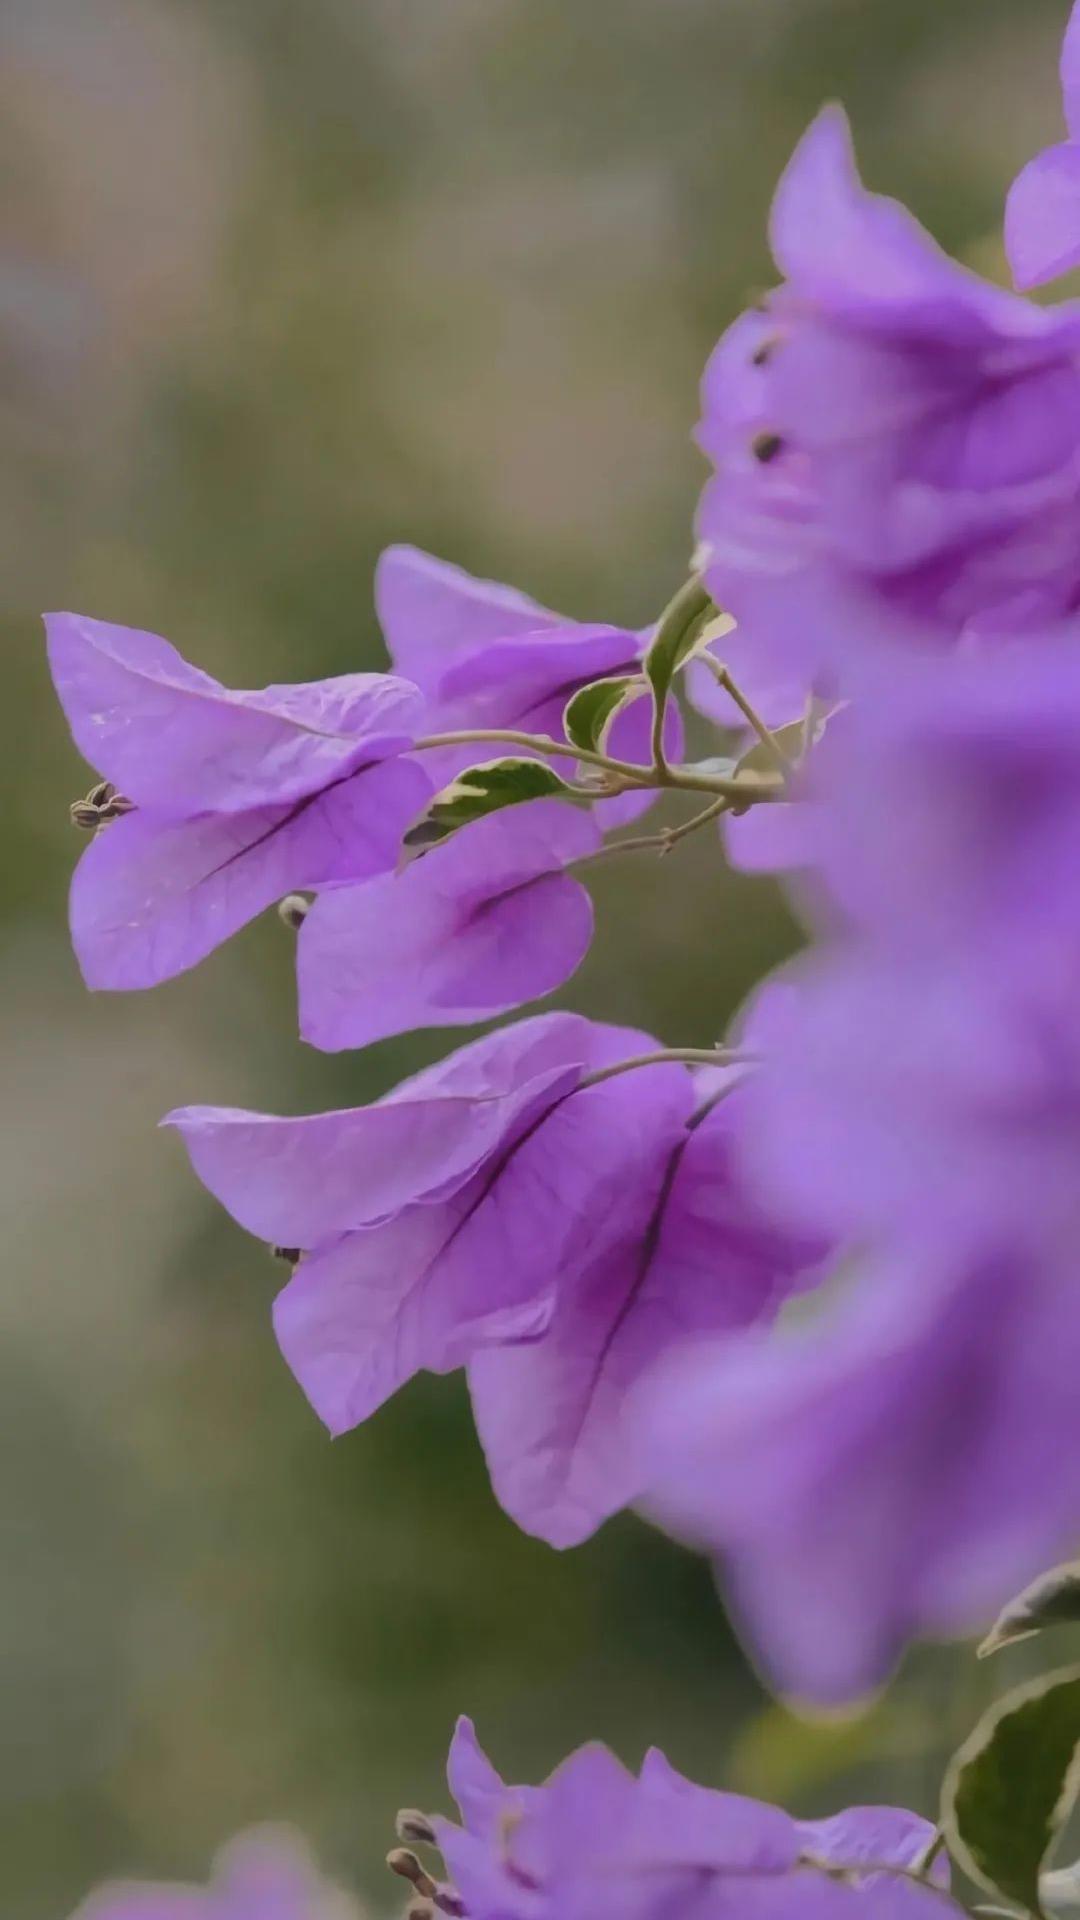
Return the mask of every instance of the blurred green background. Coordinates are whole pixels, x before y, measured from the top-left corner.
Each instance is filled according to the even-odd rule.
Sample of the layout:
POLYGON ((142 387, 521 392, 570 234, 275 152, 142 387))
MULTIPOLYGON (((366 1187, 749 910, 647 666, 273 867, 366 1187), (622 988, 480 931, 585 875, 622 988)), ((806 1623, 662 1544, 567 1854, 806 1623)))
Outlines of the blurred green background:
MULTIPOLYGON (((272 915, 192 975, 150 996, 89 998, 65 939, 64 892, 78 847, 66 805, 90 783, 50 697, 36 616, 57 605, 158 630, 223 679, 249 685, 383 664, 369 584, 380 546, 407 538, 582 616, 644 625, 684 575, 701 466, 690 442, 700 368, 720 328, 769 276, 763 224, 773 182, 808 116, 831 94, 849 103, 869 179, 908 198, 948 244, 999 270, 995 232, 1006 182, 1059 123, 1054 70, 1066 0, 6 0, 0 8, 0 538, 8 808, 2 842, 4 1283, 0 1303, 0 1911, 23 1920, 63 1920, 92 1881, 118 1869, 201 1875, 213 1846, 245 1822, 290 1816, 381 1911, 399 1905, 380 1868, 396 1805, 442 1802, 441 1763, 455 1712, 468 1707, 505 1771, 528 1777, 594 1734, 633 1760, 654 1740, 684 1769, 824 1811, 843 1793, 931 1800, 935 1747, 964 1731, 979 1681, 952 1653, 925 1653, 860 1727, 806 1732, 769 1706, 729 1635, 706 1568, 629 1517, 565 1558, 517 1534, 491 1501, 459 1379, 418 1382, 363 1431, 331 1446, 276 1355, 267 1312, 281 1271, 213 1208, 156 1120, 191 1099, 297 1110, 366 1100, 445 1045, 436 1034, 329 1061, 296 1042, 290 940, 272 915)), ((700 1045, 796 936, 772 887, 726 877, 712 847, 693 843, 664 865, 598 871, 599 941, 564 1003, 700 1045)))

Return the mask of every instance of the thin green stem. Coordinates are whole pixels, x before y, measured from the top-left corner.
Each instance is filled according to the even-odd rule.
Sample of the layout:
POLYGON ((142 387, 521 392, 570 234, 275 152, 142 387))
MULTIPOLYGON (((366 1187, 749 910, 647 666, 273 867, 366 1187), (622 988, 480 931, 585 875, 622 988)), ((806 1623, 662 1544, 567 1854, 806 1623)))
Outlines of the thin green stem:
POLYGON ((774 734, 735 681, 729 669, 706 651, 700 657, 743 716, 781 772, 790 772, 792 763, 774 734))
POLYGON ((579 1084, 579 1090, 592 1087, 625 1073, 657 1065, 676 1063, 716 1066, 738 1065, 747 1062, 750 1056, 720 1049, 672 1048, 631 1057, 585 1076, 579 1084))
POLYGON ((425 736, 413 742, 413 750, 420 751, 477 743, 512 744, 531 749, 545 756, 567 757, 617 775, 627 782, 646 787, 654 784, 651 769, 626 762, 565 742, 556 741, 548 736, 536 735, 513 729, 469 729, 425 736))
MULTIPOLYGON (((744 806, 774 800, 782 794, 784 782, 779 775, 745 774, 736 779, 702 772, 686 766, 641 767, 543 736, 507 729, 471 729, 424 736, 412 743, 414 752, 470 744, 510 744, 529 749, 543 757, 567 757, 607 772, 626 786, 710 793, 744 806)), ((607 792, 597 791, 595 798, 609 797, 607 792)))
POLYGON ((783 794, 786 781, 779 775, 743 773, 736 778, 710 774, 701 774, 691 767, 676 767, 667 769, 667 778, 659 784, 678 790, 697 791, 725 796, 733 805, 743 806, 779 800, 783 794))
POLYGON ((732 802, 728 797, 722 796, 681 824, 660 830, 654 834, 634 836, 611 842, 571 864, 576 868, 585 867, 620 853, 654 852, 660 857, 667 855, 681 840, 730 810, 732 802))

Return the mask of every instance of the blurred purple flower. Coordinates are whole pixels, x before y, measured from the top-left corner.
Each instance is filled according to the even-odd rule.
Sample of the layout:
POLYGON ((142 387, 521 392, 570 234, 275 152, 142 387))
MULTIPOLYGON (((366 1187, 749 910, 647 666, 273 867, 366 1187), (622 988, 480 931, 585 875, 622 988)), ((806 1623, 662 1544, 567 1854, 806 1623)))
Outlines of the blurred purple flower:
POLYGON ((933 1253, 915 1237, 859 1271, 854 1289, 803 1330, 769 1340, 752 1336, 676 1358, 635 1409, 639 1445, 657 1476, 645 1505, 676 1536, 718 1554, 728 1597, 773 1686, 817 1706, 848 1702, 883 1683, 909 1638, 967 1634, 985 1624, 1015 1590, 1075 1547, 1080 1488, 1080 1426, 1075 1399, 1080 1343, 1073 1252, 1014 1245, 969 1261, 933 1253))
POLYGON ((539 1787, 506 1786, 479 1747, 470 1721, 461 1720, 451 1748, 447 1775, 463 1824, 437 1818, 432 1822, 455 1892, 471 1920, 594 1920, 598 1913, 618 1914, 620 1920, 718 1920, 843 1920, 866 1909, 878 1920, 940 1916, 948 1869, 935 1865, 932 1886, 921 1886, 901 1873, 873 1872, 844 1883, 824 1871, 870 1864, 907 1870, 917 1866, 934 1833, 929 1823, 903 1810, 886 1807, 853 1808, 823 1823, 799 1823, 777 1808, 744 1797, 703 1788, 680 1776, 657 1750, 651 1750, 635 1777, 602 1745, 587 1746, 574 1753, 539 1787))
POLYGON ((1080 265, 1080 5, 1072 10, 1063 45, 1060 71, 1068 139, 1042 152, 1023 169, 1010 190, 1005 215, 1005 245, 1016 284, 1027 289, 1053 279, 1080 265))
POLYGON ((937 1255, 993 1254, 1004 1246, 1064 1246, 1080 1222, 1074 1171, 1080 1151, 1080 1032, 1075 1019, 1076 959, 1065 950, 1021 976, 1018 969, 1000 978, 973 953, 943 948, 899 955, 867 942, 852 942, 796 964, 767 987, 752 1008, 744 1033, 762 1062, 744 1089, 739 1168, 762 1203, 798 1230, 884 1250, 898 1243, 928 1247, 937 1255))
POLYGON ((466 1047, 368 1108, 292 1121, 207 1108, 174 1113, 199 1177, 249 1232, 304 1255, 275 1307, 275 1327, 283 1353, 315 1408, 334 1434, 360 1423, 417 1371, 468 1368, 477 1422, 498 1498, 520 1525, 563 1547, 577 1542, 640 1491, 623 1424, 627 1392, 670 1346, 769 1317, 793 1286, 807 1283, 822 1256, 819 1243, 782 1236, 745 1200, 731 1169, 731 1139, 742 1091, 713 1075, 701 1087, 681 1064, 663 1063, 591 1084, 591 1077, 656 1045, 645 1035, 555 1013, 518 1024, 466 1047))
POLYGON ((772 246, 784 283, 760 310, 743 316, 722 339, 705 374, 700 441, 717 470, 702 499, 699 522, 706 578, 715 596, 741 623, 740 643, 759 671, 829 692, 861 653, 890 646, 942 647, 964 633, 989 635, 1044 626, 1080 608, 1080 562, 1075 534, 1080 508, 1080 308, 1044 310, 981 281, 948 258, 899 204, 865 192, 855 170, 847 125, 839 109, 828 109, 810 128, 784 176, 772 210, 772 246))
POLYGON ((805 816, 802 831, 814 877, 802 885, 802 899, 821 930, 844 924, 886 944, 895 963, 905 955, 967 954, 983 975, 1031 977, 1033 969, 1069 965, 1080 941, 1080 899, 1075 882, 1080 830, 1080 652, 1051 640, 1033 640, 996 651, 992 670, 968 652, 940 659, 908 658, 859 677, 859 696, 819 742, 801 783, 802 807, 775 811, 805 816))
POLYGON ((81 1906, 73 1920, 359 1920, 359 1910, 352 1900, 321 1878, 304 1843, 286 1829, 258 1829, 233 1841, 217 1858, 210 1884, 206 1888, 144 1882, 119 1882, 102 1887, 81 1906))
POLYGON ((430 783, 418 767, 399 757, 411 744, 423 706, 417 688, 389 675, 362 674, 253 692, 233 692, 189 664, 160 637, 64 613, 46 620, 53 679, 77 745, 89 762, 117 788, 132 808, 95 835, 74 876, 71 898, 71 934, 88 985, 113 989, 148 987, 185 970, 289 891, 385 872, 397 859, 402 831, 430 796, 430 783))
POLYGON ((1070 909, 1068 722, 1041 689, 1010 731, 990 691, 972 706, 971 727, 921 750, 900 693, 894 767, 885 717, 845 736, 846 809, 851 897, 869 923, 847 928, 767 986, 751 1009, 744 1032, 761 1065, 744 1089, 736 1165, 748 1192, 794 1233, 821 1235, 848 1253, 847 1291, 803 1331, 703 1348, 655 1378, 629 1418, 645 1471, 657 1471, 645 1504, 675 1532, 721 1555, 736 1609, 775 1683, 803 1697, 832 1703, 881 1683, 908 1637, 976 1629, 1046 1564, 1074 1550, 1080 1479, 1080 1433, 1075 1390, 1080 1353, 1074 1254, 1080 1227, 1080 1044, 1075 1016, 1077 945, 1065 935, 1070 909), (971 790, 939 791, 940 848, 914 794, 924 773, 946 783, 959 768, 971 790), (1005 795, 999 830, 987 833, 987 810, 1005 795), (1045 749, 1023 759, 1029 722, 1045 749), (1042 832, 1026 804, 1043 797, 1042 832))
POLYGON ((756 997, 744 1033, 762 1066, 746 1090, 741 1162, 762 1195, 805 1229, 884 1248, 917 1230, 939 1253, 949 1246, 993 1252, 1020 1227, 1036 1221, 1048 1243, 1075 1232, 1074 1163, 1080 1148, 1080 1063, 1074 1007, 1080 948, 1080 911, 1075 880, 1080 833, 1080 659, 1048 641, 1002 650, 991 675, 971 656, 898 664, 830 729, 811 762, 799 808, 813 857, 798 894, 821 938, 813 958, 797 962, 756 997))

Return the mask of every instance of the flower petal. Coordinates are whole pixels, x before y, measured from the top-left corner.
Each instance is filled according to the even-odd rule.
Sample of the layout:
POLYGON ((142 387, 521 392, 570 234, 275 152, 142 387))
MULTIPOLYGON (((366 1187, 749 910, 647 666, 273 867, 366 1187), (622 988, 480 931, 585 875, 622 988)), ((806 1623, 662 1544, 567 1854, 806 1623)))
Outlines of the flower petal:
POLYGON ((85 852, 73 878, 70 906, 72 940, 87 984, 96 989, 123 990, 151 987, 193 966, 245 924, 290 891, 383 873, 396 862, 403 829, 429 797, 429 784, 419 768, 405 761, 390 761, 356 772, 325 791, 282 805, 178 819, 138 809, 101 829, 85 852))
POLYGON ((1005 246, 1014 279, 1020 289, 1032 288, 1054 279, 1080 265, 1080 144, 1069 142, 1052 147, 1036 157, 1021 171, 1010 189, 1005 212, 1005 246))
POLYGON ((637 1498, 646 1483, 639 1451, 630 1445, 626 1418, 629 1393, 676 1348, 769 1318, 792 1288, 816 1277, 821 1247, 774 1232, 750 1203, 732 1174, 730 1140, 733 1107, 721 1106, 689 1135, 678 1124, 679 1091, 673 1079, 666 1090, 647 1087, 653 1073, 641 1077, 640 1099, 650 1104, 653 1127, 644 1164, 637 1175, 635 1208, 622 1204, 597 1248, 564 1275, 549 1332, 536 1346, 480 1353, 469 1368, 474 1411, 498 1498, 517 1523, 560 1547, 578 1543, 611 1514, 637 1498))
POLYGON ((308 1042, 327 1050, 364 1046, 380 1038, 418 1028, 463 1025, 487 1019, 549 993, 569 977, 585 955, 593 931, 592 905, 585 888, 562 872, 563 864, 595 849, 600 837, 590 816, 558 802, 542 801, 482 820, 401 873, 385 875, 362 886, 327 891, 314 904, 301 929, 298 949, 301 1031, 308 1042))
POLYGON ((485 1089, 472 1093, 425 1089, 420 1083, 372 1106, 293 1119, 208 1107, 185 1108, 168 1115, 166 1123, 180 1128, 200 1179, 243 1227, 265 1241, 307 1249, 322 1247, 341 1234, 390 1217, 416 1202, 441 1200, 455 1193, 479 1167, 574 1086, 581 1070, 575 1060, 548 1060, 501 1095, 485 1089))
MULTIPOLYGON (((618 1087, 613 1081, 576 1095, 562 1082, 544 1087, 467 1183, 437 1205, 414 1206, 305 1259, 277 1303, 275 1326, 284 1355, 317 1411, 335 1433, 354 1426, 417 1370, 448 1371, 492 1344, 513 1351, 547 1333, 556 1288, 572 1282, 581 1252, 599 1237, 615 1190, 637 1182, 643 1150, 640 1120, 620 1123, 618 1087)), ((689 1099, 689 1077, 681 1067, 661 1070, 684 1109, 689 1099)), ((354 1132, 358 1116, 322 1116, 328 1156, 336 1149, 330 1122, 348 1120, 354 1132)), ((396 1122, 402 1110, 387 1102, 376 1112, 396 1122)), ((663 1090, 653 1096, 663 1110, 663 1090)))
POLYGON ((318 1416, 335 1436, 361 1424, 417 1372, 453 1372, 482 1344, 539 1338, 551 1317, 550 1296, 501 1305, 488 1284, 498 1280, 495 1271, 477 1275, 477 1284, 453 1256, 456 1239, 467 1228, 478 1198, 470 1188, 441 1204, 412 1206, 388 1221, 348 1233, 334 1245, 304 1258, 274 1304, 274 1328, 283 1356, 318 1416))
POLYGON ((242 810, 302 797, 364 764, 403 750, 410 742, 422 707, 417 689, 405 681, 383 674, 359 674, 292 686, 272 686, 258 692, 232 691, 193 667, 159 636, 61 612, 46 617, 49 657, 55 685, 79 749, 91 764, 134 801, 180 815, 242 810))
POLYGON ((408 545, 393 545, 382 553, 375 569, 375 599, 379 621, 394 665, 431 696, 454 663, 486 645, 523 634, 532 634, 560 623, 557 616, 517 590, 470 575, 465 570, 408 545))
POLYGON ((773 204, 770 233, 774 257, 798 300, 870 327, 894 327, 900 319, 910 339, 926 335, 958 345, 983 339, 994 325, 1025 335, 1053 326, 1050 317, 981 280, 952 260, 899 201, 866 191, 856 168, 849 124, 841 108, 830 105, 818 116, 802 139, 782 179, 773 204))
POLYGON ((448 1756, 447 1778, 451 1794, 467 1826, 478 1834, 495 1833, 500 1810, 505 1801, 508 1789, 479 1744, 472 1720, 466 1716, 459 1716, 448 1756))

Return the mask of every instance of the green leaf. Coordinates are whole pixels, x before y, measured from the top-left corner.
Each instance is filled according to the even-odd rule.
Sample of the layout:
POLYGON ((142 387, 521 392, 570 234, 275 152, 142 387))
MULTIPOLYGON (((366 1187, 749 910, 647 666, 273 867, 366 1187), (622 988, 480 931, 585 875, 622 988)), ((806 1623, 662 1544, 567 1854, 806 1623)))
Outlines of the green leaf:
POLYGON ((986 1715, 950 1764, 943 1788, 942 1823, 951 1852, 969 1876, 990 1893, 1018 1903, 1029 1914, 1041 1916, 1040 1871, 1073 1803, 1078 1782, 1077 1750, 1080 1745, 1080 1669, 1063 1670, 1012 1692, 986 1715))
POLYGON ((564 730, 569 743, 591 752, 603 752, 610 727, 619 711, 646 690, 646 683, 641 675, 635 674, 594 681, 579 689, 566 705, 563 716, 564 730))
POLYGON ((717 620, 717 611, 707 590, 695 577, 689 581, 674 598, 659 622, 656 634, 645 656, 644 667, 658 710, 665 704, 675 675, 696 650, 706 644, 707 622, 717 620))
POLYGON ((698 652, 711 646, 716 642, 723 639, 736 630, 737 623, 733 615, 713 608, 712 616, 708 618, 696 637, 692 652, 698 652))
POLYGON ((1074 1561, 1060 1566, 1041 1576, 1006 1606, 977 1650, 978 1658, 985 1658, 1007 1645, 1034 1635, 1051 1626, 1080 1622, 1080 1562, 1074 1561))
POLYGON ((430 851, 464 827, 495 812, 539 798, 556 797, 583 804, 582 797, 543 762, 532 758, 506 758, 470 767, 432 798, 423 814, 404 832, 402 866, 430 851))

